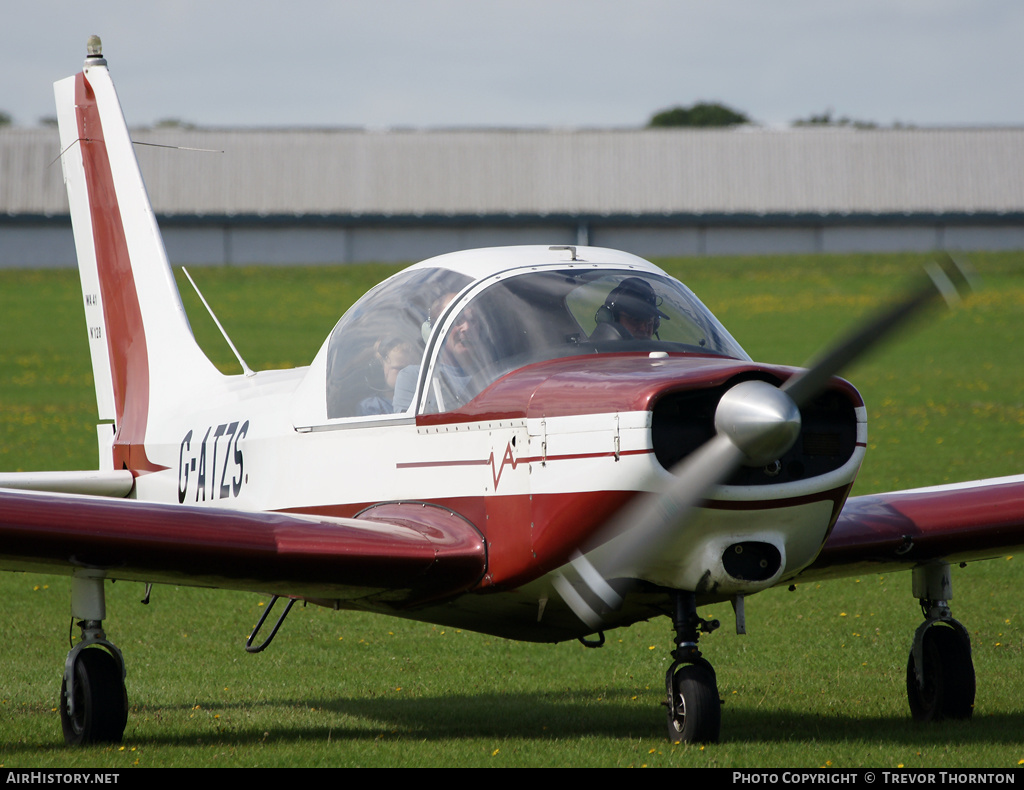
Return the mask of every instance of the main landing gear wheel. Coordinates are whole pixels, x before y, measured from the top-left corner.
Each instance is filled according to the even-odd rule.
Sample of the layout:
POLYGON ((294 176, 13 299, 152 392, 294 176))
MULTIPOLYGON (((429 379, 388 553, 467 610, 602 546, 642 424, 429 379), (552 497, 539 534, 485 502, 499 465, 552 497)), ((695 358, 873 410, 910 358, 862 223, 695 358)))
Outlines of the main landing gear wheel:
POLYGON ((60 701, 61 723, 67 745, 120 742, 127 722, 128 705, 126 692, 119 663, 110 653, 101 648, 83 649, 73 660, 73 699, 68 699, 66 678, 62 683, 60 701), (74 704, 69 712, 69 702, 74 704))
POLYGON ((668 736, 671 743, 713 743, 719 740, 721 721, 721 706, 714 672, 707 667, 696 664, 687 664, 678 669, 669 680, 671 687, 670 694, 674 704, 669 706, 668 719, 668 736))
POLYGON ((912 587, 914 596, 920 603, 925 620, 915 632, 907 670, 908 700, 914 720, 923 722, 947 719, 968 719, 972 716, 976 687, 975 674, 971 654, 970 637, 964 626, 952 617, 948 602, 952 596, 951 570, 948 563, 921 564, 912 570, 912 587))
POLYGON ((921 665, 923 684, 919 683, 914 649, 910 654, 907 670, 907 687, 909 704, 914 719, 921 722, 936 721, 944 719, 968 719, 972 716, 976 687, 976 682, 969 642, 957 629, 943 625, 934 625, 927 628, 921 639, 921 665))

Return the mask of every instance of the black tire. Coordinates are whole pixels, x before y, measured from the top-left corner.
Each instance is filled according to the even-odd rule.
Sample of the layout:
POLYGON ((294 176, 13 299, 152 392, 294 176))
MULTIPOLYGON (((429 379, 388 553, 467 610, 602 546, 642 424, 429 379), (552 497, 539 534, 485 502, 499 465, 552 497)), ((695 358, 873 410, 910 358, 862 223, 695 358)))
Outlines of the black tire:
POLYGON ((922 647, 924 688, 918 686, 914 656, 912 650, 907 665, 907 688, 909 705, 914 719, 921 722, 938 721, 945 719, 969 719, 972 715, 976 689, 975 675, 969 644, 962 634, 950 627, 937 625, 927 629, 924 634, 922 647))
POLYGON ((719 740, 721 724, 721 705, 714 673, 706 667, 689 664, 681 667, 673 676, 672 685, 676 711, 674 716, 670 708, 668 719, 668 732, 670 741, 674 743, 713 743, 719 740))
POLYGON ((81 651, 74 662, 74 694, 75 712, 73 717, 68 714, 66 681, 62 681, 60 700, 61 723, 66 744, 74 746, 95 743, 119 743, 122 739, 127 721, 127 697, 118 661, 109 653, 102 649, 94 648, 81 651))

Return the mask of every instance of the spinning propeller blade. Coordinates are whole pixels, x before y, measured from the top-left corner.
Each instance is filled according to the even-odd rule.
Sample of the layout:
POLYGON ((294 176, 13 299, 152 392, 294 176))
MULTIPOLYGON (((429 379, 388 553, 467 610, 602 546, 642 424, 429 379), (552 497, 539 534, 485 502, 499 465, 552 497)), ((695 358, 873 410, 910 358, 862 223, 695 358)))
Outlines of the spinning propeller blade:
MULTIPOLYGON (((842 369, 874 348, 941 295, 953 307, 971 284, 971 274, 945 254, 937 262, 926 266, 927 277, 901 300, 872 319, 820 357, 808 369, 795 374, 780 387, 758 380, 740 382, 726 392, 718 404, 715 416, 716 435, 672 469, 673 481, 660 491, 639 497, 619 512, 593 546, 583 546, 570 562, 582 582, 602 603, 605 611, 617 608, 625 591, 620 581, 613 587, 607 581, 633 578, 656 559, 691 518, 710 490, 721 484, 742 465, 761 466, 779 458, 793 445, 800 433, 800 408, 816 398, 842 369)), ((588 605, 565 577, 555 583, 559 592, 580 619, 597 629, 604 621, 592 605, 588 605)))
POLYGON ((831 377, 866 353, 933 302, 938 296, 942 296, 951 308, 957 305, 962 298, 962 294, 973 287, 974 276, 972 271, 956 262, 946 253, 937 260, 925 266, 926 277, 901 300, 877 316, 820 357, 805 371, 791 378, 781 387, 798 406, 804 405, 821 392, 831 377))

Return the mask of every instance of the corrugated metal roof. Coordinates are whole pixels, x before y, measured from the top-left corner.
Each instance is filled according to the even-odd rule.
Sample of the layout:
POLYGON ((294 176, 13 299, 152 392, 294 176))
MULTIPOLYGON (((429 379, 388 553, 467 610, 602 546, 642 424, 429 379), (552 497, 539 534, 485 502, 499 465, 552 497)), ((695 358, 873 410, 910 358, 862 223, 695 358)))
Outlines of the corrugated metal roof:
MULTIPOLYGON (((514 130, 420 131, 294 130, 135 130, 134 138, 143 173, 156 211, 161 214, 620 214, 843 213, 866 214, 1024 211, 1024 129, 803 129, 777 130, 514 130), (156 145, 220 150, 220 154, 161 147, 156 145)), ((0 212, 15 214, 62 214, 68 212, 59 167, 55 129, 0 129, 0 212)))
POLYGON ((56 129, 18 129, 2 128, 0 132, 0 213, 68 214, 68 206, 62 178, 60 162, 56 161, 59 154, 59 140, 56 129))

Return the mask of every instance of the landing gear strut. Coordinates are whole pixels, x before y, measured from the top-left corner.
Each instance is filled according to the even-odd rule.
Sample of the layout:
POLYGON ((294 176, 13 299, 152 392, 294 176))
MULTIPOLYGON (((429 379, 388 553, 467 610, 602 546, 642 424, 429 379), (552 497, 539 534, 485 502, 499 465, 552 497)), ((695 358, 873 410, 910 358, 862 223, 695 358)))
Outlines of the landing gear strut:
POLYGON ((948 563, 918 566, 913 571, 913 590, 921 605, 926 621, 916 630, 907 668, 907 683, 908 699, 913 718, 918 721, 937 721, 943 719, 968 719, 972 716, 976 687, 969 635, 963 625, 953 618, 947 602, 952 596, 950 569, 948 563))
POLYGON ((719 626, 718 620, 704 621, 697 615, 695 596, 692 592, 674 592, 673 597, 673 624, 676 632, 675 647, 671 654, 674 660, 666 674, 666 682, 669 740, 674 743, 700 743, 717 742, 720 734, 721 716, 721 702, 718 694, 716 674, 710 663, 702 657, 697 645, 700 632, 711 632, 719 626))
POLYGON ((121 741, 127 720, 128 703, 124 681, 125 673, 124 661, 119 650, 107 640, 102 628, 105 611, 103 580, 99 578, 76 576, 72 578, 72 614, 81 630, 81 639, 71 650, 66 659, 60 697, 60 711, 63 734, 68 745, 121 741))

